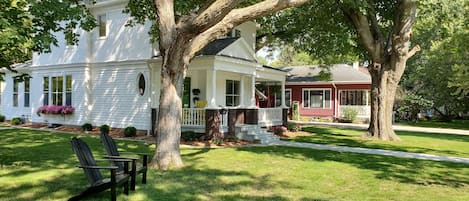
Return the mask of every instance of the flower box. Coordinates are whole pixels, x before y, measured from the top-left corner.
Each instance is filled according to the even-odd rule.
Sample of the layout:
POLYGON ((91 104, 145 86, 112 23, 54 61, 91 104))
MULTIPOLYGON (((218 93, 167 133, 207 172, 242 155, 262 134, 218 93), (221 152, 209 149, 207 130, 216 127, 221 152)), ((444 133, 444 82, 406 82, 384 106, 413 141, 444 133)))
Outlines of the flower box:
POLYGON ((46 105, 39 107, 37 111, 37 113, 40 117, 40 114, 55 114, 66 115, 73 114, 74 110, 74 107, 72 106, 65 106, 49 105, 46 105))

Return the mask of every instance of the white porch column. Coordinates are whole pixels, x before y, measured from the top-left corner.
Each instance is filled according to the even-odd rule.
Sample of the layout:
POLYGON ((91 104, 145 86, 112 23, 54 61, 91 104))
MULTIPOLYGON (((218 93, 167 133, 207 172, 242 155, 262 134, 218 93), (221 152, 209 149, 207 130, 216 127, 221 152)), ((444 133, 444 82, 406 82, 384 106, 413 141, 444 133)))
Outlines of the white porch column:
POLYGON ((245 98, 246 100, 245 88, 244 75, 241 75, 240 80, 240 106, 243 107, 245 106, 245 98))
POLYGON ((251 78, 251 97, 249 105, 250 108, 256 108, 256 104, 255 91, 255 79, 256 81, 255 75, 252 75, 251 78))
POLYGON ((283 79, 281 82, 281 108, 287 108, 286 104, 285 103, 285 82, 283 79))
POLYGON ((206 96, 208 103, 208 107, 211 108, 217 108, 216 99, 216 70, 212 69, 214 70, 207 70, 206 75, 206 90, 207 94, 206 96))

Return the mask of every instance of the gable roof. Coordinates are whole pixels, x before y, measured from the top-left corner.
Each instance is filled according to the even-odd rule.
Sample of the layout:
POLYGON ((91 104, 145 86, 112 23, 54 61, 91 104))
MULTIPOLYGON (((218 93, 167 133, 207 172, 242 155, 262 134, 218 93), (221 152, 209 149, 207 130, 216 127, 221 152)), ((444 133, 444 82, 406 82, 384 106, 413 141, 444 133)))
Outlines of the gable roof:
POLYGON ((280 69, 288 72, 287 76, 286 81, 292 83, 371 83, 371 76, 366 72, 360 69, 354 69, 351 65, 343 64, 334 64, 330 69, 331 76, 331 80, 329 81, 320 80, 318 76, 321 69, 318 65, 301 66, 283 67, 280 69))
POLYGON ((234 42, 240 38, 236 37, 232 37, 230 38, 226 38, 218 39, 209 43, 209 44, 197 53, 197 55, 216 55, 234 42))

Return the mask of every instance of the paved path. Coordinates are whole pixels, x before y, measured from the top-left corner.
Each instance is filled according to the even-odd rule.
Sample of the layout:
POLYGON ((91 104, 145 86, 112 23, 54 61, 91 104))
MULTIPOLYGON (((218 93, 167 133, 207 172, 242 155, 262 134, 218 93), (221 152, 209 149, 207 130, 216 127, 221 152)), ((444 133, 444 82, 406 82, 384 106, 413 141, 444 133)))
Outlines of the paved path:
MULTIPOLYGON (((469 130, 455 129, 435 128, 421 127, 409 126, 397 125, 393 125, 394 130, 399 131, 421 132, 430 133, 454 134, 459 135, 468 135, 469 137, 469 130)), ((310 122, 292 121, 288 121, 291 122, 296 123, 304 125, 328 126, 331 127, 350 128, 357 129, 366 129, 368 128, 368 124, 364 124, 344 123, 320 122, 310 122)))
POLYGON ((272 142, 262 145, 273 146, 282 146, 295 147, 315 149, 322 150, 327 150, 343 152, 348 152, 359 153, 380 155, 410 158, 429 160, 438 161, 444 161, 469 164, 469 158, 454 157, 448 156, 440 156, 427 154, 396 151, 376 149, 353 147, 340 146, 326 145, 320 144, 306 143, 283 141, 276 141, 272 142))

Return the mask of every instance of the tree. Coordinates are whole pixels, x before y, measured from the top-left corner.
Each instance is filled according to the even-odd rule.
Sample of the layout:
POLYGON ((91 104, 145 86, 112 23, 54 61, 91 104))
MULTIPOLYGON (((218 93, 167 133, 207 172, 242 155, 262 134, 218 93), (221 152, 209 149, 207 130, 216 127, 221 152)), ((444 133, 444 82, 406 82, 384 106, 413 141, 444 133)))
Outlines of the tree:
POLYGON ((417 94, 434 102, 434 108, 444 119, 449 120, 457 113, 468 111, 469 107, 469 97, 467 93, 464 93, 464 84, 467 83, 465 72, 467 68, 467 60, 468 52, 466 42, 469 36, 467 25, 468 18, 465 14, 469 5, 465 0, 427 0, 419 2, 419 9, 418 22, 415 27, 414 36, 415 41, 421 45, 423 52, 409 60, 408 68, 405 72, 401 84, 406 91, 417 94))
POLYGON ((359 1, 345 0, 314 2, 301 7, 276 14, 264 19, 264 42, 269 43, 283 41, 308 51, 310 53, 319 57, 330 56, 338 53, 345 54, 353 53, 367 59, 369 64, 368 68, 372 78, 371 100, 371 118, 367 134, 368 137, 384 140, 400 140, 392 128, 392 114, 396 89, 406 66, 407 60, 420 50, 418 45, 410 49, 410 40, 412 36, 412 28, 416 19, 416 10, 417 4, 415 0, 395 0, 391 1, 363 0, 359 1))
MULTIPOLYGON (((13 72, 11 65, 15 63, 20 63, 31 59, 32 51, 43 52, 49 52, 51 45, 57 45, 57 41, 54 36, 53 32, 63 31, 69 44, 74 44, 78 35, 72 31, 79 26, 89 31, 96 25, 94 18, 86 8, 86 5, 74 0, 61 0, 63 1, 47 0, 38 1, 30 0, 0 0, 1 5, 0 10, 0 67, 5 67, 13 72)), ((19 75, 20 79, 29 75, 19 75)))
POLYGON ((308 0, 269 0, 241 3, 241 0, 224 0, 194 1, 195 5, 185 1, 157 0, 150 4, 146 0, 132 1, 127 8, 136 21, 142 22, 146 19, 154 20, 153 32, 157 34, 162 59, 160 104, 159 106, 157 148, 151 166, 165 169, 174 166, 179 167, 183 165, 179 150, 180 129, 181 121, 181 100, 183 80, 190 62, 194 55, 210 42, 226 34, 234 27, 244 22, 249 21, 276 11, 305 3, 308 0), (175 5, 180 7, 182 12, 175 13, 175 5), (135 5, 147 5, 142 9, 135 5))

